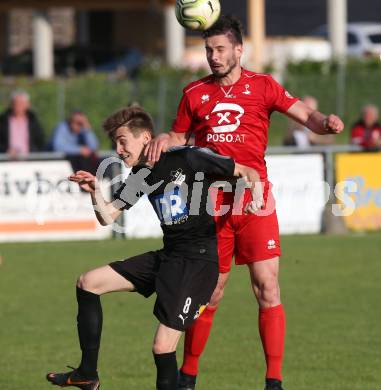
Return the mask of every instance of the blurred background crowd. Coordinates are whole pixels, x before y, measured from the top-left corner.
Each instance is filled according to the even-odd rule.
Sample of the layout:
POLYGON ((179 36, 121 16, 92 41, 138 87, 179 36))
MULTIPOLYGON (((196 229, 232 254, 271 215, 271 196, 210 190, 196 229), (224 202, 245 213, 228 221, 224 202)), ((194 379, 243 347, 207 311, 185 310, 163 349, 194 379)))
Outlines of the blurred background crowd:
MULTIPOLYGON (((108 7, 106 1, 69 1, 65 2, 24 1, 2 2, 0 9, 0 67, 2 72, 0 98, 0 151, 10 159, 21 158, 31 152, 51 151, 60 152, 73 158, 93 159, 98 149, 109 150, 111 146, 101 130, 102 120, 111 112, 131 101, 136 101, 148 109, 154 117, 157 132, 170 130, 183 85, 208 71, 199 34, 184 31, 174 19, 174 1, 115 1, 108 7), (174 39, 170 32, 178 33, 174 39)), ((343 117, 347 130, 341 137, 317 136, 293 121, 274 114, 269 134, 269 144, 289 146, 305 149, 318 145, 325 146, 335 143, 356 145, 365 150, 376 150, 381 148, 381 130, 379 122, 379 112, 381 80, 381 6, 370 0, 364 0, 360 6, 355 0, 346 0, 346 52, 345 67, 339 65, 331 47, 327 22, 332 2, 292 0, 287 6, 279 0, 251 0, 238 2, 221 0, 222 12, 235 14, 242 19, 246 33, 244 65, 251 69, 270 72, 289 89, 291 93, 302 98, 307 104, 324 112, 335 112, 343 117), (253 61, 252 23, 250 10, 254 3, 262 3, 265 33, 260 60, 253 61)))

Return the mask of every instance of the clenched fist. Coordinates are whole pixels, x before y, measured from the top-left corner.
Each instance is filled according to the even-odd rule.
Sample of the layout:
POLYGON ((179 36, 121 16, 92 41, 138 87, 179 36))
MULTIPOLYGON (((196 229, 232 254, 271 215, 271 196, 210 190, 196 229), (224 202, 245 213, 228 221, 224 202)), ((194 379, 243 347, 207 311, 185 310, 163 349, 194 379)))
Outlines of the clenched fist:
POLYGON ((325 118, 323 122, 323 125, 328 135, 329 134, 338 134, 342 132, 344 128, 344 124, 341 119, 337 116, 333 114, 331 114, 325 118))

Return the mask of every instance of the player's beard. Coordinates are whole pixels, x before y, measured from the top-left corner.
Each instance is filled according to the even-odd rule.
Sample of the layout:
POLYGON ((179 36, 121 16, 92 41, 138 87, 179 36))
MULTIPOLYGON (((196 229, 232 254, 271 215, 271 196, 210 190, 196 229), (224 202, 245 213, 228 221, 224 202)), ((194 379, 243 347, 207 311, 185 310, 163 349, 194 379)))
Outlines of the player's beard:
POLYGON ((212 68, 212 72, 213 74, 217 79, 221 79, 227 77, 237 65, 237 60, 234 56, 228 61, 227 66, 228 70, 221 72, 218 70, 214 70, 214 72, 212 68))

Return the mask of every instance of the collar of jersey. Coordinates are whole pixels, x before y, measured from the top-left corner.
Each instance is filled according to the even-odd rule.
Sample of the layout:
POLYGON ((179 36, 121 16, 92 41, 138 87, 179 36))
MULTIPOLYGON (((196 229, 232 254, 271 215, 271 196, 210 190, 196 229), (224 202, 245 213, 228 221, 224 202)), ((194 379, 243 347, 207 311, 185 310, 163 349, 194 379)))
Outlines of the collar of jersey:
POLYGON ((227 89, 230 87, 233 87, 241 84, 243 81, 244 76, 246 76, 245 74, 246 70, 242 67, 241 68, 241 73, 240 77, 235 83, 227 85, 220 85, 214 77, 214 83, 219 87, 221 87, 226 90, 227 89))

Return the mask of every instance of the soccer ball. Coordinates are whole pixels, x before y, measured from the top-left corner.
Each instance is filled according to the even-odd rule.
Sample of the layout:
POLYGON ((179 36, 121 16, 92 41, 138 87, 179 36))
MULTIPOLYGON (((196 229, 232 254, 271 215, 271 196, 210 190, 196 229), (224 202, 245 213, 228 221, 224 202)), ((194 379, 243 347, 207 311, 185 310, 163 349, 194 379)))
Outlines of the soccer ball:
POLYGON ((216 21, 220 15, 221 8, 219 0, 176 0, 176 15, 177 19, 182 26, 189 29, 194 30, 205 30, 211 27, 216 21))

